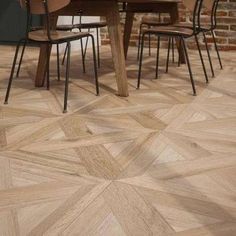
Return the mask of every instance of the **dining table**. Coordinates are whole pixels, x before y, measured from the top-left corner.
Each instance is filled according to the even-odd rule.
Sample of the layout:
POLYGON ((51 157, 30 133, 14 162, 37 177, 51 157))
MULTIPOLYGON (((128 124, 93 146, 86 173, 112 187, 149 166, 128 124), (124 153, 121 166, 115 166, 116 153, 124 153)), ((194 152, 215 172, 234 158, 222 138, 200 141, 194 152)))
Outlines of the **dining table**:
MULTIPOLYGON (((71 0, 71 2, 64 8, 54 13, 51 19, 51 24, 56 26, 57 22, 58 16, 75 16, 82 12, 86 16, 98 16, 105 17, 106 19, 110 41, 112 55, 115 73, 116 77, 117 89, 116 95, 126 97, 129 95, 128 84, 125 59, 127 56, 134 18, 136 13, 170 13, 171 23, 177 23, 179 19, 178 5, 182 0, 126 0, 125 2, 121 0, 71 0), (126 17, 123 36, 122 33, 120 19, 119 4, 123 3, 125 7, 126 17)), ((46 61, 45 59, 47 50, 45 45, 40 45, 40 51, 39 58, 35 80, 35 87, 42 87, 46 71, 46 61)))

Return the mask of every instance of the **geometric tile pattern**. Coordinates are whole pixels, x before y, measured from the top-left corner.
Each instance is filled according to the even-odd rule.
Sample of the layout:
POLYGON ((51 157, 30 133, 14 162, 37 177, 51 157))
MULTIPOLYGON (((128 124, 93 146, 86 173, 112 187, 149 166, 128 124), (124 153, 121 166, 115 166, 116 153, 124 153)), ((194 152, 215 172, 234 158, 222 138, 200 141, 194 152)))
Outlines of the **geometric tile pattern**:
MULTIPOLYGON (((210 79, 210 83, 206 85, 196 51, 190 53, 198 96, 193 98, 187 68, 183 65, 179 68, 175 65, 171 65, 168 74, 164 74, 165 50, 161 55, 160 79, 154 80, 155 56, 145 58, 143 68, 143 77, 140 90, 135 90, 137 74, 136 49, 131 49, 127 63, 130 96, 126 98, 115 96, 116 86, 109 48, 103 47, 101 57, 101 68, 99 72, 101 95, 96 97, 90 53, 87 59, 87 72, 83 75, 79 53, 73 53, 71 69, 71 79, 69 91, 68 114, 62 114, 64 80, 56 81, 55 54, 52 58, 51 75, 51 91, 41 88, 34 88, 33 83, 37 62, 38 50, 33 48, 27 49, 20 78, 14 80, 12 92, 7 106, 0 104, 0 235, 33 235, 64 235, 141 236, 150 235, 193 236, 206 235, 229 236, 236 235, 236 66, 236 53, 222 53, 224 64, 224 70, 219 70, 216 57, 213 58, 216 69, 216 78, 210 79)), ((13 56, 14 48, 1 46, 0 87, 0 100, 3 101, 13 56)))

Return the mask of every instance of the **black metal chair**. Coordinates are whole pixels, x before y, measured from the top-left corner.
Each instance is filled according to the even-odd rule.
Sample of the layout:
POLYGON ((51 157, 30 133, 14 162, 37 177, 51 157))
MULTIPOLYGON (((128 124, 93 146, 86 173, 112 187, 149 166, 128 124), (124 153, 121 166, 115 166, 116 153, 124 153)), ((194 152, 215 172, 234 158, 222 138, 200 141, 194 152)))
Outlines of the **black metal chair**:
MULTIPOLYGON (((75 29, 77 29, 77 27, 74 21, 75 19, 75 18, 73 15, 71 19, 71 24, 59 25, 57 25, 56 29, 59 30, 63 31, 67 31, 71 32, 75 29)), ((84 51, 83 42, 84 41, 80 40, 81 54, 83 70, 83 74, 84 73, 86 72, 85 65, 85 58, 84 51)), ((58 69, 60 66, 60 60, 59 47, 57 47, 57 59, 58 69)), ((68 46, 67 44, 64 53, 64 55, 62 60, 62 64, 63 66, 65 61, 67 50, 68 50, 68 46)), ((78 14, 81 18, 82 12, 82 11, 79 11, 78 14)), ((81 30, 80 31, 81 33, 81 30)), ((87 39, 88 41, 88 38, 87 39)))
MULTIPOLYGON (((59 25, 57 25, 56 29, 62 31, 67 31, 71 32, 75 29, 79 29, 80 32, 82 32, 82 29, 87 29, 89 33, 91 33, 91 29, 95 28, 96 30, 97 51, 97 59, 98 67, 100 67, 100 58, 99 37, 99 28, 106 27, 107 23, 103 21, 100 22, 82 23, 82 11, 78 11, 78 15, 80 18, 79 23, 75 23, 75 18, 73 15, 72 18, 71 24, 59 25)), ((88 37, 85 44, 85 48, 84 48, 82 39, 81 41, 80 39, 81 53, 83 69, 84 74, 86 72, 85 61, 88 43, 88 37)), ((26 41, 23 46, 17 71, 16 75, 18 78, 20 71, 22 62, 24 55, 25 50, 27 43, 26 41)), ((59 45, 57 45, 57 70, 58 82, 60 79, 60 60, 59 45)), ((66 45, 66 47, 62 61, 62 65, 64 65, 65 60, 68 47, 66 45)), ((37 30, 42 28, 39 26, 37 27, 32 27, 31 29, 32 31, 37 30)))
MULTIPOLYGON (((91 29, 95 29, 96 31, 97 53, 97 55, 98 61, 97 59, 99 69, 100 67, 100 55, 99 36, 99 29, 107 26, 107 23, 104 21, 94 22, 82 23, 82 13, 81 11, 79 15, 80 17, 79 23, 75 23, 74 20, 75 20, 73 15, 72 20, 72 24, 68 25, 58 25, 57 28, 59 30, 71 31, 74 29, 79 29, 80 32, 82 32, 82 30, 88 30, 89 33, 91 31, 91 29)), ((84 66, 86 54, 88 43, 88 39, 87 39, 85 44, 85 48, 83 48, 82 40, 81 43, 81 47, 83 59, 83 63, 84 73, 85 71, 85 64, 84 66)), ((63 57, 62 64, 64 64, 64 60, 66 55, 67 49, 66 47, 66 49, 63 57)))
MULTIPOLYGON (((215 48, 220 66, 221 69, 223 69, 222 63, 215 36, 214 31, 216 29, 217 25, 217 11, 219 3, 219 0, 203 0, 202 5, 202 6, 206 8, 209 13, 210 11, 210 21, 208 22, 206 22, 205 18, 202 22, 201 18, 198 26, 199 28, 199 33, 200 31, 203 35, 203 37, 208 58, 212 75, 212 77, 215 77, 215 75, 212 61, 208 43, 206 35, 206 33, 209 33, 212 37, 215 48)), ((180 27, 192 28, 192 24, 180 23, 179 24, 175 24, 175 26, 180 27)))
MULTIPOLYGON (((72 23, 69 25, 60 25, 56 27, 57 30, 64 31, 68 31, 72 32, 76 27, 74 25, 74 17, 72 17, 72 23)), ((27 44, 27 42, 25 42, 22 49, 19 63, 16 75, 16 77, 19 77, 20 69, 21 71, 21 66, 23 59, 25 51, 27 44)), ((57 73, 58 81, 60 81, 60 56, 59 45, 56 45, 57 57, 57 73)), ((81 46, 81 53, 82 59, 83 71, 85 74, 85 63, 83 49, 83 44, 82 40, 80 40, 81 46)), ((30 30, 32 31, 39 30, 40 30, 44 27, 40 26, 31 26, 30 30)), ((62 64, 64 64, 65 59, 66 57, 67 47, 66 45, 66 49, 64 55, 62 64)), ((81 12, 81 11, 79 11, 78 13, 80 16, 81 12)), ((31 19, 30 19, 30 25, 32 25, 31 19)))
MULTIPOLYGON (((144 27, 148 27, 149 30, 151 27, 166 26, 173 24, 170 22, 162 22, 161 19, 161 13, 159 13, 157 18, 155 15, 155 17, 151 16, 146 16, 142 17, 139 29, 139 33, 138 46, 137 60, 139 60, 140 52, 141 43, 142 33, 144 27)), ((174 48, 174 38, 172 38, 171 41, 171 45, 167 45, 172 47, 172 61, 174 62, 175 55, 174 48)), ((148 46, 149 56, 151 56, 151 35, 148 35, 148 46)), ((170 49, 170 47, 168 47, 168 52, 170 49)))
POLYGON ((203 0, 203 5, 210 13, 210 20, 209 24, 206 25, 204 21, 203 24, 201 21, 200 26, 200 31, 201 31, 203 35, 206 48, 209 61, 212 74, 213 78, 215 75, 214 70, 212 62, 208 44, 206 36, 206 33, 208 33, 213 36, 212 37, 215 48, 220 66, 221 69, 223 69, 223 67, 218 47, 215 36, 214 30, 216 29, 217 25, 217 11, 219 3, 219 0, 203 0))
MULTIPOLYGON (((183 48, 184 53, 186 60, 189 72, 191 84, 192 85, 193 95, 196 95, 196 90, 192 72, 189 58, 186 45, 185 40, 189 38, 194 37, 197 45, 200 57, 204 72, 207 83, 208 79, 205 66, 200 48, 197 36, 200 32, 199 25, 200 21, 200 17, 202 6, 202 0, 183 0, 184 5, 192 12, 192 28, 181 27, 173 26, 164 26, 156 27, 152 29, 147 29, 142 32, 141 51, 140 57, 139 68, 137 87, 138 89, 140 86, 142 68, 143 51, 145 36, 150 34, 152 35, 156 35, 158 43, 157 48, 156 74, 156 78, 158 78, 159 53, 160 45, 160 41, 161 37, 168 37, 169 46, 170 48, 171 38, 177 38, 180 40, 180 44, 183 48)), ((167 61, 169 61, 169 51, 168 49, 167 61)), ((168 62, 166 70, 168 71, 168 62)))
POLYGON ((67 105, 68 93, 69 79, 70 59, 71 45, 71 41, 80 40, 83 38, 90 37, 92 41, 93 49, 93 56, 94 70, 96 89, 96 94, 99 95, 99 87, 97 74, 97 70, 96 53, 94 40, 93 36, 87 32, 71 32, 59 31, 52 28, 50 24, 50 13, 54 12, 64 7, 70 3, 70 0, 19 0, 22 7, 27 9, 27 17, 26 36, 18 42, 11 71, 6 94, 5 99, 5 104, 8 104, 9 97, 14 74, 15 66, 16 66, 19 49, 22 43, 24 46, 27 42, 34 44, 43 44, 47 45, 47 56, 46 61, 47 67, 46 72, 47 76, 46 77, 47 87, 48 91, 50 87, 50 80, 49 76, 50 70, 50 50, 52 45, 58 45, 64 43, 68 45, 67 61, 66 66, 65 91, 64 96, 64 106, 63 113, 67 112, 67 105), (37 29, 33 31, 30 28, 30 19, 32 14, 44 15, 46 20, 46 24, 45 28, 37 29))

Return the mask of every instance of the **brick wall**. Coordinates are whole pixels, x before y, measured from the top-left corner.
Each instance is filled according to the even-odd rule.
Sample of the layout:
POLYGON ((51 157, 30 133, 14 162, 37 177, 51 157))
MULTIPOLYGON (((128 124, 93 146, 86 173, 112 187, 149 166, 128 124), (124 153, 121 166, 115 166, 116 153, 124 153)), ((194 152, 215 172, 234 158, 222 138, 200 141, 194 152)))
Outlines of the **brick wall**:
MULTIPOLYGON (((217 14, 218 15, 217 20, 218 25, 215 31, 217 41, 221 50, 236 50, 236 0, 220 0, 219 6, 217 14)), ((157 20, 160 18, 156 15, 152 14, 136 14, 131 37, 130 45, 134 46, 137 45, 137 42, 139 30, 139 25, 142 18, 148 16, 157 20)), ((179 9, 180 11, 180 22, 186 22, 190 21, 191 14, 185 9, 183 5, 180 5, 179 9)), ((109 44, 109 39, 106 28, 101 31, 102 44, 109 44)), ((160 19, 163 21, 168 21, 168 15, 162 14, 160 19)), ((195 44, 190 40, 187 45, 191 48, 195 48, 195 44)), ((121 13, 121 17, 122 27, 124 24, 125 14, 121 13)), ((209 18, 207 12, 203 12, 203 17, 206 18, 206 22, 209 18)), ((212 38, 208 35, 207 40, 212 47, 212 38)), ((203 39, 200 37, 200 42, 203 48, 204 43, 203 39)), ((156 46, 155 40, 152 40, 152 46, 156 46)), ((162 46, 166 46, 165 40, 162 41, 162 46)))

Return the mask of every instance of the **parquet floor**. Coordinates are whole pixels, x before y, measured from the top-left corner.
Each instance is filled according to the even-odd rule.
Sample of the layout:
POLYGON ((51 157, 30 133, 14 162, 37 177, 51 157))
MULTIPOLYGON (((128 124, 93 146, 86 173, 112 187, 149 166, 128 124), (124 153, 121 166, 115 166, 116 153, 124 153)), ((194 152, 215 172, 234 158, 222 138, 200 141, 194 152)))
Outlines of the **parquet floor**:
MULTIPOLYGON (((87 60, 87 74, 81 74, 80 58, 77 54, 73 54, 69 100, 69 111, 66 115, 62 114, 64 83, 56 81, 55 56, 52 60, 52 83, 50 92, 42 88, 34 88, 32 81, 35 73, 38 51, 32 48, 27 50, 20 78, 14 81, 11 97, 7 106, 2 104, 13 55, 13 47, 0 47, 1 54, 0 65, 0 235, 35 236, 39 235, 120 236, 143 236, 147 235, 168 236, 201 236, 205 235, 232 236, 236 235, 236 53, 223 53, 224 71, 216 70, 216 78, 211 79, 209 86, 204 83, 203 75, 196 52, 191 53, 194 75, 197 82, 198 97, 192 97, 186 66, 171 65, 169 74, 163 74, 165 54, 162 54, 161 76, 159 80, 154 80, 155 55, 145 58, 144 69, 144 77, 140 91, 135 89, 137 72, 135 48, 131 50, 127 66, 129 77, 130 96, 126 98, 117 97, 114 93, 116 87, 109 48, 102 48, 102 66, 99 74, 102 94, 96 98, 92 75, 92 66, 87 60)), ((219 66, 214 56, 215 67, 219 66)))

